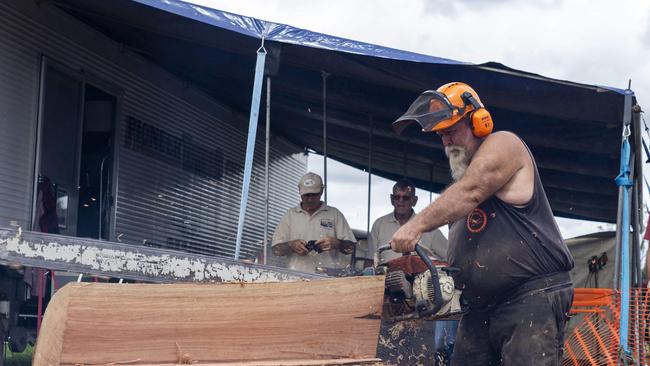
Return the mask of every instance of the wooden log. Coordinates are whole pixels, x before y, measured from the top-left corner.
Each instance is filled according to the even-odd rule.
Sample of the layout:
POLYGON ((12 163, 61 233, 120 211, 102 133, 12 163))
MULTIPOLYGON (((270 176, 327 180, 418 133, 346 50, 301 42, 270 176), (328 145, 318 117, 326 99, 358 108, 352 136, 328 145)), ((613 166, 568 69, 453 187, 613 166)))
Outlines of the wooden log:
POLYGON ((375 357, 379 330, 385 277, 370 277, 355 277, 325 280, 272 283, 188 284, 130 284, 76 283, 68 284, 56 293, 46 311, 34 355, 34 365, 146 364, 185 363, 239 363, 268 361, 270 365, 283 364, 274 362, 345 359, 366 359, 375 357))

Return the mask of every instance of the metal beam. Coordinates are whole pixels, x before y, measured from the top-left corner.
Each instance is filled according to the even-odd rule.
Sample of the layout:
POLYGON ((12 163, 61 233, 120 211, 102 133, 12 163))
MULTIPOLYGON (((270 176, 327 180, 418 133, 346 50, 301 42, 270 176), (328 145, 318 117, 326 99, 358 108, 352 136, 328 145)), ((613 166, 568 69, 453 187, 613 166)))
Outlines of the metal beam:
POLYGON ((264 47, 264 39, 262 39, 262 43, 260 47, 257 51, 257 55, 253 88, 251 100, 251 104, 247 142, 247 146, 245 158, 244 174, 242 186, 242 191, 240 201, 238 225, 236 234, 235 259, 239 259, 241 245, 249 194, 254 155, 257 128, 260 102, 261 91, 263 80, 263 76, 266 54, 264 47))
POLYGON ((263 264, 267 263, 268 238, 269 214, 269 199, 270 201, 269 193, 270 179, 269 174, 270 152, 270 128, 271 90, 271 77, 267 75, 267 80, 266 89, 267 93, 266 98, 266 120, 265 143, 265 187, 264 191, 265 203, 264 226, 263 245, 263 264))
POLYGON ((324 202, 326 206, 328 202, 328 183, 327 160, 328 156, 327 151, 327 80, 329 73, 321 70, 322 84, 322 119, 323 141, 323 159, 324 183, 324 202))
POLYGON ((152 282, 275 282, 325 278, 321 275, 298 272, 276 267, 250 264, 224 258, 190 254, 182 252, 92 239, 0 228, 0 264, 12 264, 56 270, 61 270, 92 275, 106 276, 152 282))

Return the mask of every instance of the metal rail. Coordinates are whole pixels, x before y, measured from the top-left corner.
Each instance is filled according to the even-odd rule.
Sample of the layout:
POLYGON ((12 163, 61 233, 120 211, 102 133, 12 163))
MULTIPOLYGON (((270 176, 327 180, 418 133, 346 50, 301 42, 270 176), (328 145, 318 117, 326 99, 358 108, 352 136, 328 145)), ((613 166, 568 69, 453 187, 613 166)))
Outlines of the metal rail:
POLYGON ((105 276, 151 282, 276 282, 327 278, 323 275, 299 272, 277 267, 245 263, 230 259, 191 254, 183 252, 107 241, 9 229, 0 229, 0 264, 11 265, 18 265, 67 271, 99 276, 105 276))

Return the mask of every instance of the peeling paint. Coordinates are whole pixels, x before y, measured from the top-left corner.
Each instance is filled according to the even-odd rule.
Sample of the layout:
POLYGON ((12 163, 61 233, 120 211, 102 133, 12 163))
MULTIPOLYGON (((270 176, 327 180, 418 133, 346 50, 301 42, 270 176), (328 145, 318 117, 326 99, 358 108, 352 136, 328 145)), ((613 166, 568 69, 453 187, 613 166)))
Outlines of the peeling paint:
POLYGON ((34 261, 42 262, 42 267, 48 268, 72 270, 76 272, 107 275, 124 278, 145 277, 156 282, 179 281, 206 282, 274 282, 305 279, 315 277, 308 274, 295 273, 280 268, 276 269, 224 259, 188 255, 181 252, 175 253, 156 253, 156 249, 139 247, 117 249, 113 247, 125 246, 124 244, 59 236, 60 240, 46 240, 55 235, 10 230, 6 231, 0 230, 0 260, 21 262, 21 260, 30 262, 31 267, 34 261))

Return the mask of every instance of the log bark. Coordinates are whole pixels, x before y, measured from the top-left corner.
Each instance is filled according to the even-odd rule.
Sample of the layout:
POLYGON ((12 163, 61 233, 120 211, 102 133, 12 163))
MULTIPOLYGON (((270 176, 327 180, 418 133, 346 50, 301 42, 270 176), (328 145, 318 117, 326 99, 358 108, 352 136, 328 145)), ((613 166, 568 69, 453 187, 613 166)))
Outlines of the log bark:
POLYGON ((273 283, 180 284, 126 284, 80 283, 68 284, 56 293, 47 309, 35 351, 34 365, 146 364, 213 363, 287 365, 314 360, 325 360, 362 359, 375 358, 384 288, 384 277, 353 277, 340 279, 273 283))

